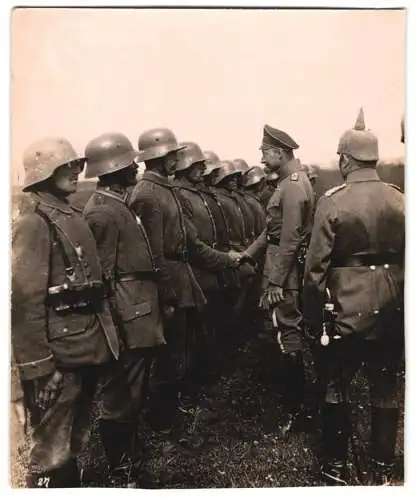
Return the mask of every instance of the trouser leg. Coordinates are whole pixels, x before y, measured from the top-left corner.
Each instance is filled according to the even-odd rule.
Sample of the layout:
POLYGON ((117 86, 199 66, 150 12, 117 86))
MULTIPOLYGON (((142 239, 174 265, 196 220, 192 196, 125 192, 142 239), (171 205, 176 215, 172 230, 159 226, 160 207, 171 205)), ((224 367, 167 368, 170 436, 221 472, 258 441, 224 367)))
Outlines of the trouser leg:
POLYGON ((90 428, 91 409, 98 376, 97 371, 93 369, 82 369, 75 371, 63 371, 62 387, 55 400, 48 409, 42 410, 35 403, 35 391, 37 390, 33 381, 24 382, 24 398, 29 417, 30 450, 29 457, 27 483, 29 487, 76 487, 80 485, 80 477, 76 463, 76 458, 88 439, 90 428))
POLYGON ((322 390, 321 419, 322 443, 322 453, 321 457, 322 467, 322 478, 327 484, 346 485, 346 463, 351 433, 351 423, 349 397, 349 388, 351 381, 361 364, 362 353, 359 345, 349 340, 342 340, 338 344, 334 343, 326 347, 321 347, 317 353, 317 370, 322 390))
POLYGON ((155 352, 155 359, 153 375, 153 386, 151 420, 152 425, 157 429, 168 429, 173 425, 178 405, 179 392, 182 390, 184 379, 189 365, 188 354, 188 347, 189 341, 187 327, 188 327, 187 316, 188 311, 185 309, 180 309, 175 313, 174 317, 165 323, 165 337, 167 344, 158 348, 155 352))
POLYGON ((274 327, 274 333, 282 354, 279 375, 284 402, 289 414, 295 414, 299 412, 303 404, 306 391, 305 383, 306 384, 302 352, 303 346, 302 332, 301 327, 302 317, 298 307, 298 303, 299 295, 297 291, 289 290, 285 292, 285 299, 274 308, 272 315, 274 327))
POLYGON ((371 410, 371 434, 370 451, 373 474, 372 482, 376 485, 390 484, 392 480, 393 467, 395 459, 395 450, 397 437, 399 416, 398 399, 398 379, 397 372, 400 364, 401 350, 400 344, 389 342, 369 341, 368 358, 366 364, 366 371, 370 386, 371 410))
POLYGON ((123 483, 129 484, 134 480, 135 466, 140 458, 137 439, 137 426, 139 414, 143 405, 144 396, 147 391, 147 385, 153 350, 149 349, 128 349, 123 352, 121 357, 118 361, 113 363, 111 368, 102 381, 99 394, 100 410, 99 430, 107 459, 109 463, 112 476, 123 483))

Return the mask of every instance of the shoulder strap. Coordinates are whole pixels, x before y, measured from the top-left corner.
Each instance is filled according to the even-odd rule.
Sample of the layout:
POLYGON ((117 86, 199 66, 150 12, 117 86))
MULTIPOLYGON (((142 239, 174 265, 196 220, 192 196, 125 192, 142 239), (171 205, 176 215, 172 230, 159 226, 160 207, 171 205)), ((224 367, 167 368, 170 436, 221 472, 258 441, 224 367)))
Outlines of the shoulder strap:
POLYGON ((55 225, 51 219, 46 213, 42 211, 38 203, 33 210, 37 213, 46 223, 50 231, 51 239, 52 243, 54 241, 63 260, 65 268, 66 275, 72 275, 74 271, 69 258, 66 252, 61 239, 58 234, 58 232, 55 225))

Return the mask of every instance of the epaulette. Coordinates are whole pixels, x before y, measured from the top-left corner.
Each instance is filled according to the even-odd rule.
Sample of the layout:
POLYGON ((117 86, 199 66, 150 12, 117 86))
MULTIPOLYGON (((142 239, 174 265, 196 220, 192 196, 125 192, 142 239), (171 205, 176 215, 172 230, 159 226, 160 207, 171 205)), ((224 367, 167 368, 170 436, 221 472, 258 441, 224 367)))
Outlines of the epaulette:
POLYGON ((389 186, 397 190, 402 193, 403 193, 402 189, 398 186, 394 184, 390 183, 385 183, 389 186))
POLYGON ((344 184, 338 185, 328 190, 324 193, 324 196, 328 196, 327 197, 331 196, 335 193, 345 188, 347 185, 345 182, 344 184))
POLYGON ((290 176, 290 180, 294 181, 298 181, 299 177, 299 176, 298 172, 293 172, 290 176))

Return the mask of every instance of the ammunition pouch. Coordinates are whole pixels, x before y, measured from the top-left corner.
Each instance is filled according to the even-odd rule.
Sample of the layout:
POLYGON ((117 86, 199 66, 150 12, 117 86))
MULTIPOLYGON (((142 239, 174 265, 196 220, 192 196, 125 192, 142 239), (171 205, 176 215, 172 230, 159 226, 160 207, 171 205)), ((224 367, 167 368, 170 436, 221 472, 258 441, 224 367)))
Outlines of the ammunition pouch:
POLYGON ((66 282, 63 284, 49 287, 47 300, 49 306, 53 308, 56 312, 71 311, 87 308, 90 308, 101 304, 106 295, 103 281, 94 280, 87 282, 78 284, 76 283, 66 282))

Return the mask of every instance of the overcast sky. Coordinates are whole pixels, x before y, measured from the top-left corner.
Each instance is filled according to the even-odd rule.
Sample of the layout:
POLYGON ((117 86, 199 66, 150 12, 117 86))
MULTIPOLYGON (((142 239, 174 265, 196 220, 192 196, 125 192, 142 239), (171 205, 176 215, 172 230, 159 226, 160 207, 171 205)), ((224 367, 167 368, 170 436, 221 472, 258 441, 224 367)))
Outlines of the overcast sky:
POLYGON ((405 108, 405 13, 401 11, 368 11, 142 10, 78 9, 19 9, 14 11, 12 32, 12 147, 13 183, 22 177, 22 153, 31 142, 47 135, 65 136, 81 153, 89 140, 101 133, 113 131, 126 133, 136 147, 139 134, 146 129, 161 126, 171 127, 180 140, 198 142, 202 148, 215 150, 222 159, 244 158, 251 164, 260 163, 259 147, 265 122, 288 132, 300 145, 297 155, 303 162, 327 165, 336 158, 337 141, 342 132, 353 125, 360 106, 364 107, 366 123, 379 137, 381 156, 385 159, 400 158, 404 153, 404 147, 400 142, 400 121, 405 108))

